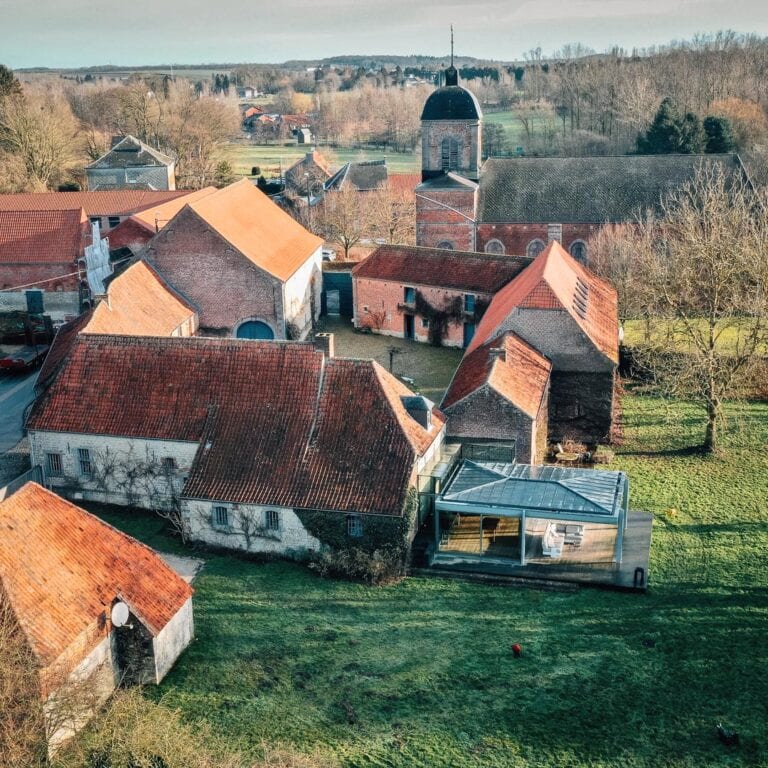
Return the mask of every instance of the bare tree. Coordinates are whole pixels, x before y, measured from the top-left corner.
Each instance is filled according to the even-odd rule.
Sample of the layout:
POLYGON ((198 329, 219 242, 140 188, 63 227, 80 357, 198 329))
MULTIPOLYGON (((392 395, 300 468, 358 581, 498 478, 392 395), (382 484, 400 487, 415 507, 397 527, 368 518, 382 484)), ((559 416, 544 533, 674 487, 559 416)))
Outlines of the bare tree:
POLYGON ((619 250, 634 247, 637 260, 636 280, 645 286, 650 332, 639 353, 664 392, 700 403, 707 414, 703 448, 707 453, 716 450, 724 400, 736 396, 748 372, 756 364, 768 341, 768 224, 765 205, 750 186, 716 168, 701 168, 693 180, 667 198, 660 218, 641 221, 635 230, 626 229, 627 241, 619 250))
POLYGON ((0 106, 0 148, 7 153, 6 161, 14 162, 22 172, 22 177, 16 181, 17 191, 44 191, 67 179, 72 170, 82 165, 84 154, 80 125, 73 115, 66 101, 56 96, 33 92, 5 98, 0 106))
POLYGON ((366 203, 370 206, 371 222, 371 235, 378 241, 384 241, 389 244, 414 244, 416 227, 415 206, 415 198, 412 191, 395 189, 388 185, 383 185, 370 192, 364 193, 368 198, 366 203))
POLYGON ((324 198, 322 204, 318 206, 314 229, 330 242, 336 243, 343 249, 345 261, 349 259, 350 250, 363 240, 371 236, 373 225, 372 207, 369 193, 362 193, 351 188, 327 193, 324 198))

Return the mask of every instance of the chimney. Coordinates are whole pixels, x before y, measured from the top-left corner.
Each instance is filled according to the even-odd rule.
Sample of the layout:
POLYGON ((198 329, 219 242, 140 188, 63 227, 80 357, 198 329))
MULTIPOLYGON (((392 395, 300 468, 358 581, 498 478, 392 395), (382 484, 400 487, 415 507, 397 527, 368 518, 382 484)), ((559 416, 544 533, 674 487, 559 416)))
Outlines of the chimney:
POLYGON ((492 360, 498 359, 506 362, 506 345, 502 344, 502 346, 498 347, 493 347, 489 349, 489 355, 492 360))
POLYGON ((551 223, 547 225, 548 242, 555 240, 562 243, 562 223, 551 223))
POLYGON ((323 352, 326 358, 335 358, 335 342, 333 333, 315 333, 314 344, 316 349, 323 352))
POLYGON ((432 420, 432 412, 434 404, 426 398, 420 395, 413 395, 409 396, 401 396, 401 401, 410 417, 412 418, 424 428, 429 430, 432 420))

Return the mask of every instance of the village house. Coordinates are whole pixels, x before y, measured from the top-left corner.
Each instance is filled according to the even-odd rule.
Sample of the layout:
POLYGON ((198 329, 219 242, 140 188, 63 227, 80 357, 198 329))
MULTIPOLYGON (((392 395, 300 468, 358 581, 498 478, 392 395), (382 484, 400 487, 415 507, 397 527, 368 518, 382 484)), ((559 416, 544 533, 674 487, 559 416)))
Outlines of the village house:
POLYGON ((178 293, 199 310, 200 334, 257 339, 298 339, 306 336, 320 312, 322 240, 311 233, 282 210, 248 180, 244 179, 229 186, 188 202, 148 243, 142 255, 178 293))
POLYGON ((285 192, 300 199, 308 200, 321 196, 324 185, 332 175, 329 164, 324 156, 316 150, 311 150, 302 158, 285 170, 284 174, 285 192))
POLYGON ((192 588, 149 548, 36 483, 28 483, 0 504, 0 601, 7 600, 35 663, 43 705, 49 751, 53 751, 85 724, 116 687, 160 682, 193 638, 192 588))
POLYGON ((29 291, 35 292, 35 303, 43 305, 33 308, 39 313, 46 312, 57 318, 78 314, 80 301, 78 261, 83 256, 88 234, 88 220, 82 207, 66 210, 0 210, 0 310, 28 310, 29 291))
POLYGON ((178 510, 191 539, 222 547, 297 556, 325 548, 359 547, 371 551, 386 544, 407 551, 416 529, 416 476, 439 458, 445 432, 445 418, 427 399, 417 396, 374 361, 335 359, 332 336, 321 336, 322 350, 304 342, 256 342, 233 339, 120 337, 80 333, 50 386, 36 402, 27 424, 33 465, 41 465, 45 484, 65 496, 153 509, 178 510))
POLYGON ((128 188, 141 188, 151 190, 175 190, 175 160, 131 135, 115 137, 110 150, 85 168, 88 187, 92 191, 128 188))
POLYGON ((0 195, 0 211, 28 211, 45 212, 83 209, 90 222, 98 224, 102 233, 107 233, 131 215, 174 199, 190 195, 189 191, 180 190, 160 191, 141 189, 121 189, 117 190, 26 193, 0 195))
POLYGON ((618 307, 616 290, 570 256, 559 243, 554 240, 528 267, 496 293, 481 320, 442 403, 449 418, 449 435, 475 441, 491 434, 516 440, 522 450, 519 460, 533 460, 542 456, 542 449, 530 435, 533 427, 538 435, 547 434, 549 442, 573 440, 593 445, 608 439, 612 422, 616 365, 618 361, 618 307), (490 427, 495 414, 499 414, 500 400, 507 401, 509 413, 506 424, 490 427), (529 372, 528 376, 511 375, 515 365, 529 372), (485 401, 494 408, 484 419, 481 415, 485 401), (552 366, 549 377, 542 376, 546 366, 552 366), (523 431, 516 435, 518 422, 523 431), (546 394, 546 410, 542 410, 546 394))
POLYGON ((335 191, 352 190, 360 192, 368 192, 388 185, 388 172, 386 160, 373 160, 371 161, 349 162, 344 164, 325 184, 325 191, 335 191))
POLYGON ((579 157, 538 157, 490 158, 482 162, 482 111, 474 93, 458 85, 458 71, 452 66, 445 71, 445 84, 429 96, 422 111, 422 180, 416 188, 417 245, 492 253, 537 256, 551 240, 557 240, 580 262, 588 263, 588 241, 604 224, 630 222, 644 209, 658 210, 663 197, 693 179, 697 169, 718 167, 731 174, 747 177, 739 156, 734 154, 579 157))
POLYGON ((352 270, 354 325, 380 334, 433 342, 445 346, 466 347, 473 337, 477 323, 493 297, 499 290, 531 263, 528 259, 409 246, 382 245, 352 270))

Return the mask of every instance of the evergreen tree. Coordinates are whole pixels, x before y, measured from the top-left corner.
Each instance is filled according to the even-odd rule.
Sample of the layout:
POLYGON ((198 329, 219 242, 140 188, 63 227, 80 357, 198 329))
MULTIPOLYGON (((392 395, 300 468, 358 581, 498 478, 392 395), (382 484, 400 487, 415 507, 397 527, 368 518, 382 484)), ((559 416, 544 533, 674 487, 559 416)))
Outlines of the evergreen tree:
POLYGON ((667 154, 679 151, 680 129, 681 120, 677 109, 671 98, 665 98, 661 103, 652 123, 644 136, 639 136, 637 142, 637 149, 640 154, 667 154))
POLYGON ((704 120, 703 125, 706 136, 706 153, 729 153, 735 150, 736 145, 729 120, 725 117, 709 116, 704 120))
POLYGON ((13 73, 13 71, 4 65, 0 64, 0 99, 10 95, 21 95, 22 91, 20 83, 13 73))
POLYGON ((699 118, 695 114, 688 112, 683 118, 680 123, 679 141, 677 152, 683 154, 697 154, 705 152, 706 148, 707 138, 699 118))

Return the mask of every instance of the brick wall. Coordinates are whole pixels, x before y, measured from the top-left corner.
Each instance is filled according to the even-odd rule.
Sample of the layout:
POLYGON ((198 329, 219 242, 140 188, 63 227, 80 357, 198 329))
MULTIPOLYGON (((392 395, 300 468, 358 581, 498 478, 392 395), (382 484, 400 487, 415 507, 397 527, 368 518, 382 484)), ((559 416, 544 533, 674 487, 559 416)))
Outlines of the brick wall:
MULTIPOLYGON (((517 462, 530 463, 535 460, 535 422, 488 386, 485 386, 444 411, 449 416, 447 428, 448 440, 471 442, 502 442, 515 441, 516 458, 517 462)), ((542 426, 546 432, 546 420, 542 426)))
POLYGON ((57 263, 53 264, 25 264, 3 263, 0 267, 0 290, 45 281, 51 281, 34 287, 48 292, 65 291, 77 291, 78 285, 78 279, 75 273, 77 269, 74 259, 72 263, 66 264, 57 263))
POLYGON ((431 188, 416 191, 416 244, 420 246, 437 247, 444 242, 449 242, 455 250, 475 251, 475 221, 477 198, 477 190, 468 188, 444 190, 431 188))
MULTIPOLYGON (((506 254, 511 255, 525 256, 528 244, 533 240, 540 239, 546 244, 548 240, 548 222, 541 223, 510 224, 502 224, 480 223, 477 228, 477 251, 484 251, 487 243, 493 239, 499 240, 504 244, 506 254)), ((569 251, 573 241, 580 240, 586 243, 602 226, 596 223, 563 223, 562 228, 561 244, 569 251)))
MULTIPOLYGON (((375 332, 387 335, 404 337, 404 317, 406 313, 414 314, 415 340, 423 342, 429 342, 429 328, 424 326, 421 317, 415 314, 415 308, 409 312, 403 308, 405 292, 406 283, 353 277, 354 293, 354 323, 356 328, 369 327, 375 332)), ((414 284, 406 284, 419 291, 429 304, 438 310, 457 297, 463 304, 465 293, 461 291, 414 284)), ((463 322, 449 321, 446 333, 443 337, 443 346, 462 347, 464 339, 463 322)), ((474 293, 478 299, 487 303, 492 298, 490 294, 474 293)))
POLYGON ((477 180, 479 173, 479 166, 481 154, 481 134, 479 121, 456 120, 422 121, 422 168, 426 171, 438 172, 442 171, 442 142, 444 138, 455 138, 459 144, 459 169, 451 169, 460 175, 477 180))
POLYGON ((260 269, 233 248, 193 212, 187 209, 183 211, 152 240, 146 251, 147 258, 172 285, 199 308, 201 332, 219 335, 232 335, 238 324, 245 319, 259 319, 271 326, 277 339, 285 339, 285 326, 283 318, 283 283, 260 269))

